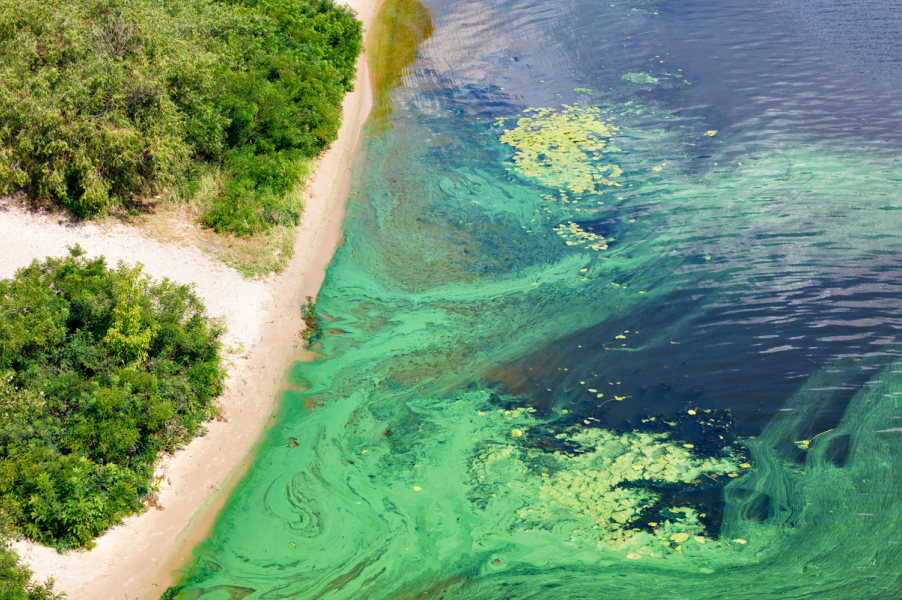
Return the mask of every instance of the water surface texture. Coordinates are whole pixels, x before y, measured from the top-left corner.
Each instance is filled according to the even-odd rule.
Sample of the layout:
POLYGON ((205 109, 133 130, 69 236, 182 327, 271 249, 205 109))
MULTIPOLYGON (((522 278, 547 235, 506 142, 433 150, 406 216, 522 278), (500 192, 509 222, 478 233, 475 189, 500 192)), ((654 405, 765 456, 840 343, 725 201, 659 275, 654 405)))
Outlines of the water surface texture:
POLYGON ((462 1, 445 4, 397 0, 387 8, 379 29, 384 44, 376 61, 382 96, 358 164, 345 232, 317 304, 325 329, 319 361, 294 365, 290 378, 302 391, 287 392, 254 461, 170 599, 300 599, 897 598, 902 590, 902 367, 900 363, 902 186, 901 11, 894 2, 872 0, 462 1))

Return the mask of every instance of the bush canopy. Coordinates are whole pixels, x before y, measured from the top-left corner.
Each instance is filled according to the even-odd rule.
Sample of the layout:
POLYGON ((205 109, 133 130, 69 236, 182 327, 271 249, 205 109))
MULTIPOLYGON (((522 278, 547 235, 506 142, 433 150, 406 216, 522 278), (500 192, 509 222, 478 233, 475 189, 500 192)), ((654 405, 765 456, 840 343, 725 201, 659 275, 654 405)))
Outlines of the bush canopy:
POLYGON ((160 191, 178 182, 189 182, 200 164, 213 164, 222 171, 220 188, 202 220, 215 230, 247 237, 279 223, 297 224, 300 208, 285 195, 305 174, 300 163, 315 156, 337 137, 343 94, 352 88, 356 59, 362 47, 361 25, 351 9, 323 0, 0 0, 0 195, 22 189, 34 199, 50 199, 77 216, 98 215, 160 191))
POLYGON ((224 371, 220 365, 220 327, 211 320, 191 288, 165 279, 159 283, 142 274, 141 266, 118 265, 114 270, 107 267, 103 258, 87 259, 77 245, 66 258, 37 261, 18 271, 14 278, 0 281, 0 511, 19 534, 61 550, 92 545, 92 539, 123 518, 143 510, 146 497, 155 491, 154 468, 159 452, 171 452, 203 431, 202 423, 218 414, 213 400, 223 391, 224 371))

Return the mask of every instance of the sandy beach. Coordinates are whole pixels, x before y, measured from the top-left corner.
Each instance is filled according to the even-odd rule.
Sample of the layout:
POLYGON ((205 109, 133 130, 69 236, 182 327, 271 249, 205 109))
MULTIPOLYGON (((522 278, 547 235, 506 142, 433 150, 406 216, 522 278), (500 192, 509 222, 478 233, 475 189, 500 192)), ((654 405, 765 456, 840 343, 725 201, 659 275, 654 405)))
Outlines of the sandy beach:
MULTIPOLYGON (((109 264, 141 262, 149 275, 195 285, 210 314, 227 325, 224 341, 229 374, 225 394, 220 398, 224 419, 206 424, 210 432, 159 463, 158 474, 161 478, 160 507, 128 519, 101 536, 93 550, 60 555, 55 550, 24 541, 13 545, 34 572, 35 580, 56 579, 55 591, 65 592, 70 600, 132 600, 158 598, 171 582, 171 572, 207 532, 230 489, 243 472, 250 454, 272 411, 288 364, 301 357, 298 332, 303 328, 299 307, 306 296, 316 296, 341 235, 341 222, 350 179, 348 167, 373 101, 365 57, 359 58, 356 87, 343 101, 344 118, 337 141, 319 158, 314 178, 307 189, 305 210, 296 240, 294 257, 282 273, 266 280, 250 281, 192 245, 159 242, 137 227, 104 223, 73 223, 60 215, 27 210, 9 201, 0 201, 0 277, 9 277, 35 259, 65 255, 67 245, 80 244, 90 257, 104 255, 109 264)), ((352 0, 347 3, 356 10, 368 33, 381 3, 377 0, 352 0)))

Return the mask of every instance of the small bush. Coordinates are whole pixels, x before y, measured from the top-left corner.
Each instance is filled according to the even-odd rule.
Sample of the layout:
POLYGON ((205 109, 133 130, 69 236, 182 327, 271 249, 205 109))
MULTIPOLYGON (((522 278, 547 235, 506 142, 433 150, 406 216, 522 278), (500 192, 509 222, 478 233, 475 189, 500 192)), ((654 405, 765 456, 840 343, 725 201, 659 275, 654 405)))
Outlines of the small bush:
POLYGON ((213 400, 222 392, 224 375, 219 361, 221 328, 212 322, 190 287, 153 281, 141 273, 141 266, 108 268, 103 259, 86 260, 77 245, 66 258, 34 262, 11 279, 0 281, 0 507, 20 533, 36 541, 63 549, 92 545, 92 539, 126 516, 143 510, 143 499, 155 490, 153 471, 159 452, 171 452, 203 431, 202 423, 218 414, 213 400))
POLYGON ((308 162, 296 153, 289 150, 259 155, 235 152, 229 153, 228 168, 223 188, 203 217, 205 225, 221 233, 229 233, 246 237, 257 235, 278 224, 297 225, 300 220, 302 205, 292 192, 294 187, 307 175, 308 162))

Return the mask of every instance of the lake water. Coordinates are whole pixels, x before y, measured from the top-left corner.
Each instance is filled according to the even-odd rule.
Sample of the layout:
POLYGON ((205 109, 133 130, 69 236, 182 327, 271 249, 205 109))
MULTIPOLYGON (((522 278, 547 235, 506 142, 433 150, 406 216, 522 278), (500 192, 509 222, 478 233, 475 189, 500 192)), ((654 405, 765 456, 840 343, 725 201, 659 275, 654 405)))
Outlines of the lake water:
POLYGON ((902 225, 902 6, 887 0, 464 1, 445 3, 393 0, 380 21, 377 73, 382 96, 357 163, 342 246, 333 260, 317 306, 325 326, 320 361, 294 365, 289 378, 301 391, 286 392, 248 475, 236 489, 172 596, 184 599, 364 599, 897 598, 902 592, 902 265, 899 242, 902 225))

